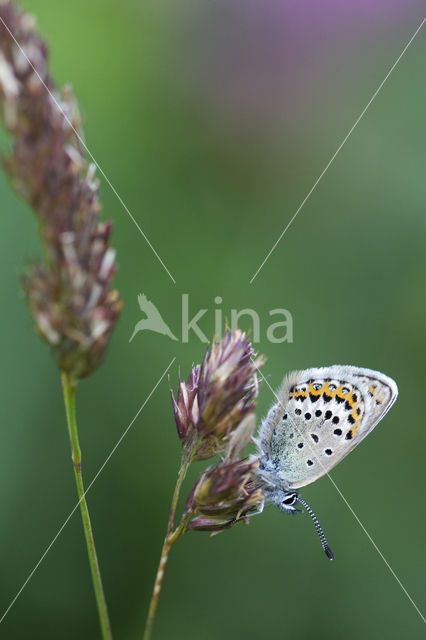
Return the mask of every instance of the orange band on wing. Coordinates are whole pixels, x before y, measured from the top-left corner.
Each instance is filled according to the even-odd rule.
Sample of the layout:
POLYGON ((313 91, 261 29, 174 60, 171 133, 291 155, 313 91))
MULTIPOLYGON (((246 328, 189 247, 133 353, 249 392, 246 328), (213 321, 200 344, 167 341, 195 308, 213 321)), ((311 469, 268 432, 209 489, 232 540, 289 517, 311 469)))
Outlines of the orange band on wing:
MULTIPOLYGON (((324 395, 327 401, 335 397, 338 402, 345 403, 345 408, 350 412, 348 418, 351 425, 351 438, 355 435, 361 416, 361 411, 357 394, 350 391, 342 392, 346 385, 342 384, 331 390, 328 383, 323 383, 320 388, 314 388, 318 383, 313 382, 308 384, 304 391, 300 389, 291 391, 289 394, 289 398, 299 399, 298 398, 304 399, 310 396, 314 398, 319 398, 319 396, 324 395)), ((371 393, 372 395, 374 392, 374 388, 371 393)))

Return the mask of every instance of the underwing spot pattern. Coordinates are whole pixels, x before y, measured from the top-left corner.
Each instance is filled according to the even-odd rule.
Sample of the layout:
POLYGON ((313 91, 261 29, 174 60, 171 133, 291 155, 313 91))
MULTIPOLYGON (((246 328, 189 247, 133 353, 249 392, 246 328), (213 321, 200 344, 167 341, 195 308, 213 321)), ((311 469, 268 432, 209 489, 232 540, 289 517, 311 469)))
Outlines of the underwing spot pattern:
MULTIPOLYGON (((298 438, 293 446, 296 456, 304 458, 307 466, 312 467, 318 457, 325 459, 333 456, 334 448, 330 446, 332 442, 341 447, 350 445, 363 414, 363 404, 361 394, 351 385, 344 381, 326 380, 309 380, 304 383, 290 388, 288 402, 282 415, 282 423, 288 431, 286 437, 290 440, 298 438), (309 422, 313 428, 309 433, 308 442, 299 437, 304 433, 309 422), (307 458, 306 453, 311 454, 307 458)), ((372 397, 376 390, 371 385, 368 392, 372 397)))
MULTIPOLYGON (((341 437, 346 423, 347 427, 345 434, 346 440, 352 440, 362 417, 362 400, 359 393, 350 385, 344 381, 320 380, 310 380, 301 385, 293 386, 290 390, 288 398, 289 402, 293 408, 294 415, 298 417, 302 416, 305 423, 313 418, 321 419, 318 424, 319 429, 323 427, 326 421, 331 421, 332 425, 342 424, 343 429, 339 428, 332 432, 334 436, 341 437)), ((368 393, 372 396, 375 392, 375 388, 371 384, 368 393)), ((318 441, 312 437, 313 442, 317 445, 318 441)), ((327 451, 326 455, 332 455, 327 451)))
POLYGON ((284 379, 279 398, 279 404, 273 406, 260 431, 260 449, 265 465, 264 480, 267 487, 285 491, 301 488, 325 474, 349 453, 374 427, 393 403, 398 392, 395 382, 380 372, 346 365, 329 366, 292 372, 284 379))

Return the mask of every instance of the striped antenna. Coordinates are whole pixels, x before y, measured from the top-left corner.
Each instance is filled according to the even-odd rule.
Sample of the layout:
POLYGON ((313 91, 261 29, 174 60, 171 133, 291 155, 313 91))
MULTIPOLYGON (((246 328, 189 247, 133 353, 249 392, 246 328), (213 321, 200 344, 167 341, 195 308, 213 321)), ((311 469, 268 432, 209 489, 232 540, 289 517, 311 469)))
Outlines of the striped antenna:
POLYGON ((296 495, 296 500, 301 503, 311 518, 313 522, 319 537, 323 549, 325 553, 330 560, 334 560, 334 555, 326 540, 325 535, 321 527, 317 518, 312 510, 308 504, 303 499, 296 495))

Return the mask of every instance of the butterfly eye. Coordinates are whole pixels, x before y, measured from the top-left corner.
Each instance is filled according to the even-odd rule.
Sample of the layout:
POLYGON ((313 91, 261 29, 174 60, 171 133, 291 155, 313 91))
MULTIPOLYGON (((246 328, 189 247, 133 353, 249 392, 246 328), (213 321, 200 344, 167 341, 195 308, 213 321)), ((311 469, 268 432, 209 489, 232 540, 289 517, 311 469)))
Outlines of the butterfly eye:
POLYGON ((287 494, 285 498, 283 500, 283 504, 291 506, 292 505, 296 502, 297 495, 294 493, 289 493, 291 494, 287 494))
POLYGON ((348 394, 350 390, 346 387, 343 387, 342 390, 342 394, 344 395, 348 394))
POLYGON ((312 386, 314 390, 320 390, 322 386, 322 385, 318 383, 314 383, 312 386))
POLYGON ((329 384, 329 391, 335 391, 336 389, 336 385, 332 384, 329 384))

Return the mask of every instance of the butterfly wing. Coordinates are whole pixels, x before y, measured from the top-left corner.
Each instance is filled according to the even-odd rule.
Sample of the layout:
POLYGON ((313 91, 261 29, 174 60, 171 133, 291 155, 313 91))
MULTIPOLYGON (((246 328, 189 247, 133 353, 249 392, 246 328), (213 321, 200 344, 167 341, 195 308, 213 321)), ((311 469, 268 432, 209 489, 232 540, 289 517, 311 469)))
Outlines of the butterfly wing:
POLYGON ((292 372, 284 380, 278 396, 278 401, 272 408, 262 426, 260 433, 261 459, 285 490, 305 486, 327 473, 355 447, 374 427, 389 409, 397 397, 397 387, 395 381, 379 372, 352 366, 335 365, 292 372))

